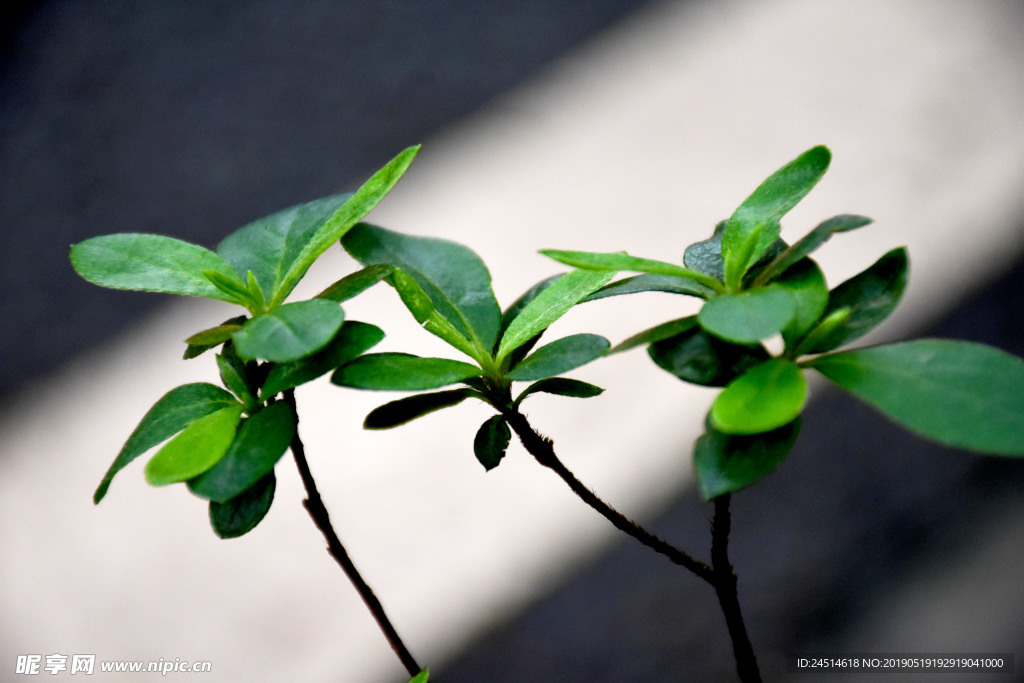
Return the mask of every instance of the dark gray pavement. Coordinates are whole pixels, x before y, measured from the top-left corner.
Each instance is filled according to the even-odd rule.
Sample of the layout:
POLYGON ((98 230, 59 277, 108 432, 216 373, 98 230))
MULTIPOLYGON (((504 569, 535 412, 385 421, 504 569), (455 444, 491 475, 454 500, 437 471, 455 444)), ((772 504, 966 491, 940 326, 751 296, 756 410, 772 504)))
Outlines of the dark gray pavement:
POLYGON ((470 114, 499 94, 541 72, 550 61, 647 3, 642 0, 525 1, 513 3, 486 0, 303 2, 218 0, 200 3, 56 1, 8 5, 0 68, 0 283, 4 295, 0 300, 0 400, 160 305, 159 295, 105 292, 76 278, 67 261, 67 246, 93 235, 130 231, 166 234, 211 246, 237 227, 283 207, 351 188, 396 153, 470 114))
MULTIPOLYGON (((1012 460, 976 456, 920 441, 841 392, 825 390, 806 413, 800 441, 780 468, 757 486, 734 496, 731 550, 748 627, 767 680, 780 680, 788 671, 787 654, 847 654, 863 652, 863 624, 879 606, 894 601, 921 576, 937 572, 1002 526, 1002 513, 1024 501, 1024 466, 1012 460)), ((437 671, 449 683, 544 681, 606 683, 735 680, 728 636, 713 592, 707 585, 626 538, 609 553, 515 619, 479 639, 462 657, 437 671)), ((984 342, 1024 357, 1024 262, 920 335, 984 342)), ((693 491, 650 523, 651 530, 702 558, 708 557, 711 508, 693 491)), ((1001 634, 989 651, 1009 651, 1024 659, 1024 607, 1008 590, 998 609, 985 614, 1001 634)), ((1019 555, 968 576, 966 590, 1020 583, 1019 555)), ((947 680, 1022 680, 991 675, 961 678, 948 673, 947 680)), ((978 614, 967 611, 957 628, 968 631, 978 614)), ((793 681, 836 680, 831 676, 799 675, 793 681)), ((852 680, 891 680, 860 673, 852 680)), ((889 652, 900 651, 900 643, 888 642, 889 652)))

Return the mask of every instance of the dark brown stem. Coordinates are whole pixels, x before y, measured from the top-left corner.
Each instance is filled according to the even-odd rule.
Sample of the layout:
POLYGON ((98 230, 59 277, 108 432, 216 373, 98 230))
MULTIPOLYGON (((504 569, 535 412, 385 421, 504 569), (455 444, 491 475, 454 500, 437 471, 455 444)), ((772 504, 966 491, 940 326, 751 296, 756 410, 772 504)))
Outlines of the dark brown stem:
POLYGON ((724 494, 714 499, 715 510, 712 525, 712 539, 711 554, 714 577, 712 582, 722 609, 733 646, 734 655, 740 680, 748 683, 761 681, 758 665, 743 619, 737 592, 737 578, 728 556, 728 541, 731 527, 730 494, 724 494))
POLYGON ((637 540, 646 546, 663 555, 676 564, 682 566, 714 586, 714 572, 712 568, 673 546, 623 515, 606 503, 592 491, 580 482, 555 454, 552 441, 536 432, 523 414, 514 408, 506 408, 501 411, 505 419, 518 436, 526 449, 540 464, 553 470, 570 488, 582 500, 612 523, 616 528, 637 540))
MULTIPOLYGON (((308 496, 303 504, 317 527, 322 533, 327 541, 329 553, 334 557, 362 598, 392 648, 411 677, 415 677, 422 670, 409 651, 388 618, 384 609, 371 588, 362 577, 347 553, 331 523, 328 512, 321 499, 304 453, 304 447, 297 431, 291 443, 291 449, 308 496)), ((285 399, 298 420, 293 390, 285 391, 285 399)))

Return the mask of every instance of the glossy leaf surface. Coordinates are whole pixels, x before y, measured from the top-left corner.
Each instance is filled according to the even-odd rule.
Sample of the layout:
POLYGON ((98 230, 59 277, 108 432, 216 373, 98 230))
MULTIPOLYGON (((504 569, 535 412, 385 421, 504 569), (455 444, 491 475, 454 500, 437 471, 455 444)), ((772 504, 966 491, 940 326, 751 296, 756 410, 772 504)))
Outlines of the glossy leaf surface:
POLYGON ((429 297, 416 280, 401 270, 395 269, 388 279, 399 295, 403 303, 425 330, 439 337, 458 350, 479 361, 486 355, 486 350, 468 338, 437 310, 429 297))
POLYGON ((197 346, 203 346, 209 348, 219 345, 229 340, 236 331, 240 330, 245 318, 241 318, 239 323, 227 323, 211 328, 202 331, 192 335, 185 340, 187 344, 197 346))
POLYGON ((505 374, 507 378, 517 381, 531 381, 562 374, 592 361, 606 353, 610 346, 608 340, 600 336, 592 334, 576 334, 559 339, 541 347, 528 356, 511 371, 505 374))
POLYGON ((839 215, 824 221, 804 237, 781 253, 759 274, 757 284, 765 284, 781 275, 789 268, 808 256, 829 240, 834 233, 847 232, 870 224, 872 220, 864 216, 852 215, 839 215))
POLYGON ((258 383, 255 363, 247 363, 239 358, 233 348, 233 344, 225 344, 222 353, 216 355, 216 361, 222 382, 248 409, 255 408, 255 394, 258 390, 258 383))
POLYGON ((887 253, 867 269, 839 285, 831 292, 825 313, 826 317, 838 310, 846 309, 850 311, 840 324, 834 325, 827 335, 815 335, 815 343, 800 348, 802 353, 819 353, 837 348, 864 335, 888 317, 897 306, 907 284, 909 263, 906 249, 898 248, 887 253))
POLYGON ((963 341, 925 339, 864 349, 833 353, 813 360, 808 364, 834 382, 917 434, 950 446, 1000 455, 1024 455, 1024 360, 989 346, 963 341))
POLYGON ((511 438, 511 430, 501 415, 495 415, 484 422, 478 430, 474 439, 474 452, 478 460, 484 467, 488 471, 496 467, 504 457, 511 438))
POLYGON ((194 421, 158 451, 147 463, 145 469, 146 480, 152 485, 159 486, 187 480, 204 472, 214 465, 225 455, 235 436, 236 429, 241 418, 242 406, 234 405, 219 410, 194 421))
POLYGON ((683 263, 687 268, 704 274, 720 282, 724 282, 724 262, 722 254, 722 234, 728 221, 723 221, 716 225, 711 237, 705 240, 694 243, 687 247, 684 252, 683 263))
POLYGON ((318 228, 326 222, 353 195, 349 193, 324 198, 288 208, 257 220, 237 230, 223 240, 217 248, 217 253, 229 263, 241 274, 252 272, 265 298, 272 298, 287 272, 318 228))
POLYGON ((693 296, 704 299, 708 298, 715 293, 713 289, 692 280, 668 275, 641 274, 623 279, 606 285, 587 297, 584 301, 588 302, 614 296, 644 292, 661 292, 693 296))
POLYGON ((500 309, 492 292, 490 273, 480 258, 465 246, 446 240, 406 235, 362 223, 348 233, 342 241, 343 247, 363 265, 384 264, 398 268, 414 280, 429 298, 437 312, 467 339, 476 342, 489 352, 497 336, 501 316, 500 309))
POLYGON ((773 282, 772 287, 781 288, 789 294, 795 306, 793 319, 781 330, 787 349, 791 348, 815 326, 826 309, 829 301, 829 290, 821 269, 810 258, 806 258, 789 269, 773 282))
POLYGON ((695 448, 695 465, 699 487, 705 500, 710 500, 721 495, 736 492, 756 482, 774 470, 786 457, 796 442, 800 429, 800 420, 798 419, 784 426, 769 432, 746 436, 725 434, 709 426, 707 432, 698 439, 695 448))
POLYGON ((576 379, 557 377, 549 377, 533 383, 523 390, 515 400, 514 405, 518 406, 525 398, 536 393, 547 393, 555 395, 578 398, 589 398, 601 394, 604 390, 600 387, 576 379))
POLYGON ((357 223, 365 217, 395 185, 405 172, 420 149, 416 146, 404 150, 370 178, 329 218, 319 227, 295 258, 277 286, 271 305, 279 305, 319 256, 340 239, 357 223))
POLYGON ((771 431, 789 423, 798 417, 807 399, 807 385, 801 369, 791 361, 782 358, 769 360, 756 366, 728 384, 712 405, 710 416, 711 425, 717 430, 727 434, 756 434, 771 431))
POLYGON ((276 480, 273 470, 252 487, 235 498, 224 503, 210 502, 209 507, 209 518, 214 532, 221 538, 226 539, 239 537, 249 532, 262 521, 272 504, 276 487, 276 480))
POLYGON ((435 411, 459 404, 465 399, 479 394, 467 388, 411 396, 384 404, 370 412, 364 420, 364 429, 389 429, 406 423, 435 411))
POLYGON ((748 268, 756 262, 778 238, 780 229, 779 221, 816 185, 827 169, 831 159, 830 151, 821 145, 807 151, 771 175, 739 206, 730 218, 723 232, 721 245, 724 262, 725 283, 732 288, 736 286, 748 268))
POLYGON ((602 253, 545 249, 541 253, 562 263, 579 268, 618 271, 631 271, 659 275, 666 275, 688 280, 697 285, 702 285, 706 288, 717 289, 719 284, 702 273, 672 263, 632 256, 623 252, 611 253, 602 253))
POLYGON ((796 304, 788 292, 778 287, 767 287, 734 294, 721 295, 710 300, 702 308, 697 317, 702 328, 721 339, 740 344, 753 344, 779 333, 791 322, 796 312, 796 304))
POLYGON ((654 343, 677 335, 692 329, 698 325, 696 316, 688 316, 683 318, 665 322, 636 334, 614 346, 608 353, 611 354, 626 351, 641 345, 654 343))
POLYGON ((137 457, 181 431, 194 421, 228 406, 238 405, 237 400, 227 391, 215 385, 206 383, 195 383, 180 386, 168 392, 151 407, 129 437, 103 478, 94 495, 94 502, 99 503, 105 495, 114 476, 137 457))
POLYGON ((605 284, 615 275, 611 272, 580 270, 575 270, 563 275, 549 285, 527 304, 509 324, 502 337, 496 355, 496 361, 500 364, 508 354, 527 342, 565 314, 568 310, 605 284))
POLYGON ((260 310, 260 302, 263 297, 254 297, 244 283, 235 274, 227 275, 216 270, 204 269, 201 274, 219 290, 224 294, 224 300, 235 302, 251 310, 260 310))
POLYGON ((201 246, 166 236, 132 233, 121 233, 88 239, 71 247, 71 262, 77 273, 88 281, 103 287, 205 297, 235 303, 245 303, 217 288, 202 272, 213 271, 242 285, 237 274, 228 263, 215 253, 201 246))
POLYGON ((327 345, 338 331, 344 320, 344 314, 341 308, 333 302, 322 299, 312 299, 283 305, 247 321, 233 337, 238 354, 245 359, 263 359, 275 362, 288 362, 310 355, 327 345))
MULTIPOLYGON (((498 338, 492 350, 492 355, 497 353, 500 340, 504 335, 509 325, 527 305, 562 275, 555 275, 544 279, 532 286, 503 311, 500 324, 498 338)), ((503 362, 506 367, 514 367, 526 357, 543 335, 543 330, 521 345, 505 357, 503 362)))
POLYGON ((655 364, 686 382, 707 386, 724 386, 749 369, 770 358, 762 346, 755 347, 732 344, 709 334, 695 324, 680 333, 653 343, 648 347, 648 353, 655 364))
POLYGON ((381 390, 420 390, 431 389, 455 383, 480 374, 481 370, 476 366, 458 361, 441 358, 425 358, 407 354, 390 352, 364 355, 337 369, 330 380, 336 384, 355 388, 381 390))
POLYGON ((186 360, 197 357, 209 350, 215 348, 231 338, 234 332, 238 331, 248 318, 244 315, 230 318, 218 326, 204 330, 191 336, 185 340, 187 347, 182 357, 186 360))
POLYGON ((270 472, 289 446, 296 431, 296 421, 291 409, 285 402, 279 402, 266 407, 242 422, 228 450, 216 464, 189 482, 189 489, 195 494, 212 501, 225 502, 242 494, 270 472))
POLYGON ((318 294, 316 297, 340 303, 352 298, 388 277, 394 271, 392 266, 381 264, 376 264, 362 269, 340 279, 318 294))
POLYGON ((293 362, 274 364, 267 376, 260 393, 261 400, 265 400, 277 394, 316 379, 359 356, 378 343, 384 338, 384 332, 376 326, 356 321, 345 321, 336 336, 326 347, 312 355, 293 362))

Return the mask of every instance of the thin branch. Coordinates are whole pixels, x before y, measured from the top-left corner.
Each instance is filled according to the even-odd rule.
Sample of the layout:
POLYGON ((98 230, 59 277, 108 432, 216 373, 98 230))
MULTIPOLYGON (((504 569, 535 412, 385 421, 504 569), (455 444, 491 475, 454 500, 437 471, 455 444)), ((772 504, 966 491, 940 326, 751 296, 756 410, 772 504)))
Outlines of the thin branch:
POLYGON ((502 411, 503 416, 518 436, 526 449, 542 465, 551 469, 558 474, 577 496, 612 523, 616 528, 637 540, 646 546, 663 555, 676 564, 682 566, 714 586, 714 571, 712 567, 694 558, 653 534, 623 515, 606 503, 592 491, 580 482, 555 454, 552 441, 534 430, 524 415, 515 408, 506 407, 502 411))
POLYGON ((728 557, 728 541, 731 528, 730 495, 726 494, 714 498, 715 511, 712 526, 712 538, 711 553, 714 578, 712 582, 721 606, 732 642, 737 669, 740 679, 746 683, 760 682, 761 678, 755 654, 744 623, 737 593, 737 577, 728 557))
MULTIPOLYGON (((358 592, 394 651, 411 677, 414 677, 423 670, 416 662, 387 616, 383 607, 371 588, 362 577, 347 553, 331 523, 328 512, 322 501, 306 459, 303 445, 297 431, 290 446, 308 496, 302 503, 327 542, 329 553, 334 557, 358 592)), ((289 389, 285 394, 285 399, 295 414, 298 421, 294 392, 289 389)))

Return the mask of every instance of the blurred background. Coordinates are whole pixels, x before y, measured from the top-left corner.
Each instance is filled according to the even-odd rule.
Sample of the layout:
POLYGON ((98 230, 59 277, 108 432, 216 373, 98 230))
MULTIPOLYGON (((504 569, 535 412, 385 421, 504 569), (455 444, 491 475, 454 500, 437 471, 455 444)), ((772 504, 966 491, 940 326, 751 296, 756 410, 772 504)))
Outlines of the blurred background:
MULTIPOLYGON (((406 145, 424 143, 416 163, 371 219, 394 230, 456 239, 482 254, 503 305, 559 267, 535 253, 542 247, 612 250, 675 261, 772 171, 816 143, 832 147, 834 167, 783 227, 792 240, 835 213, 862 213, 877 223, 822 247, 820 260, 832 285, 857 273, 894 246, 908 245, 913 269, 904 304, 870 342, 921 336, 971 338, 1024 356, 1024 199, 1024 5, 1008 0, 865 2, 650 0, 363 2, 51 2, 8 4, 0 54, 0 311, 0 543, 0 679, 11 679, 18 654, 96 654, 99 660, 210 660, 210 680, 404 681, 404 673, 301 509, 301 484, 282 461, 277 501, 264 523, 243 539, 220 542, 208 528, 205 506, 181 487, 150 489, 135 465, 121 473, 101 506, 92 506, 91 493, 128 434, 151 404, 174 385, 217 377, 211 358, 181 361, 182 339, 233 314, 220 303, 99 289, 76 278, 67 260, 68 246, 93 235, 129 231, 166 234, 210 246, 262 214, 356 186, 406 145)), ((471 454, 472 435, 487 411, 465 405, 392 432, 367 434, 359 428, 366 411, 394 397, 341 391, 322 381, 299 390, 301 428, 315 475, 339 533, 418 660, 443 681, 730 681, 734 666, 723 621, 708 586, 614 531, 515 445, 501 467, 486 475, 471 454)), ((767 679, 784 679, 791 654, 876 652, 1015 653, 1017 681, 1024 670, 1024 550, 1024 464, 936 447, 902 432, 844 395, 817 383, 799 445, 775 474, 735 498, 732 552, 749 630, 767 679)), ((531 398, 530 415, 579 477, 615 506, 694 555, 706 558, 711 511, 693 488, 690 453, 713 392, 681 385, 636 351, 573 373, 609 389, 590 401, 531 398)), ((620 339, 693 306, 680 298, 651 294, 583 306, 558 325, 620 339)), ((345 306, 349 317, 377 322, 389 333, 381 349, 445 354, 382 286, 345 306)), ((307 277, 314 292, 354 267, 338 249, 307 277)))

